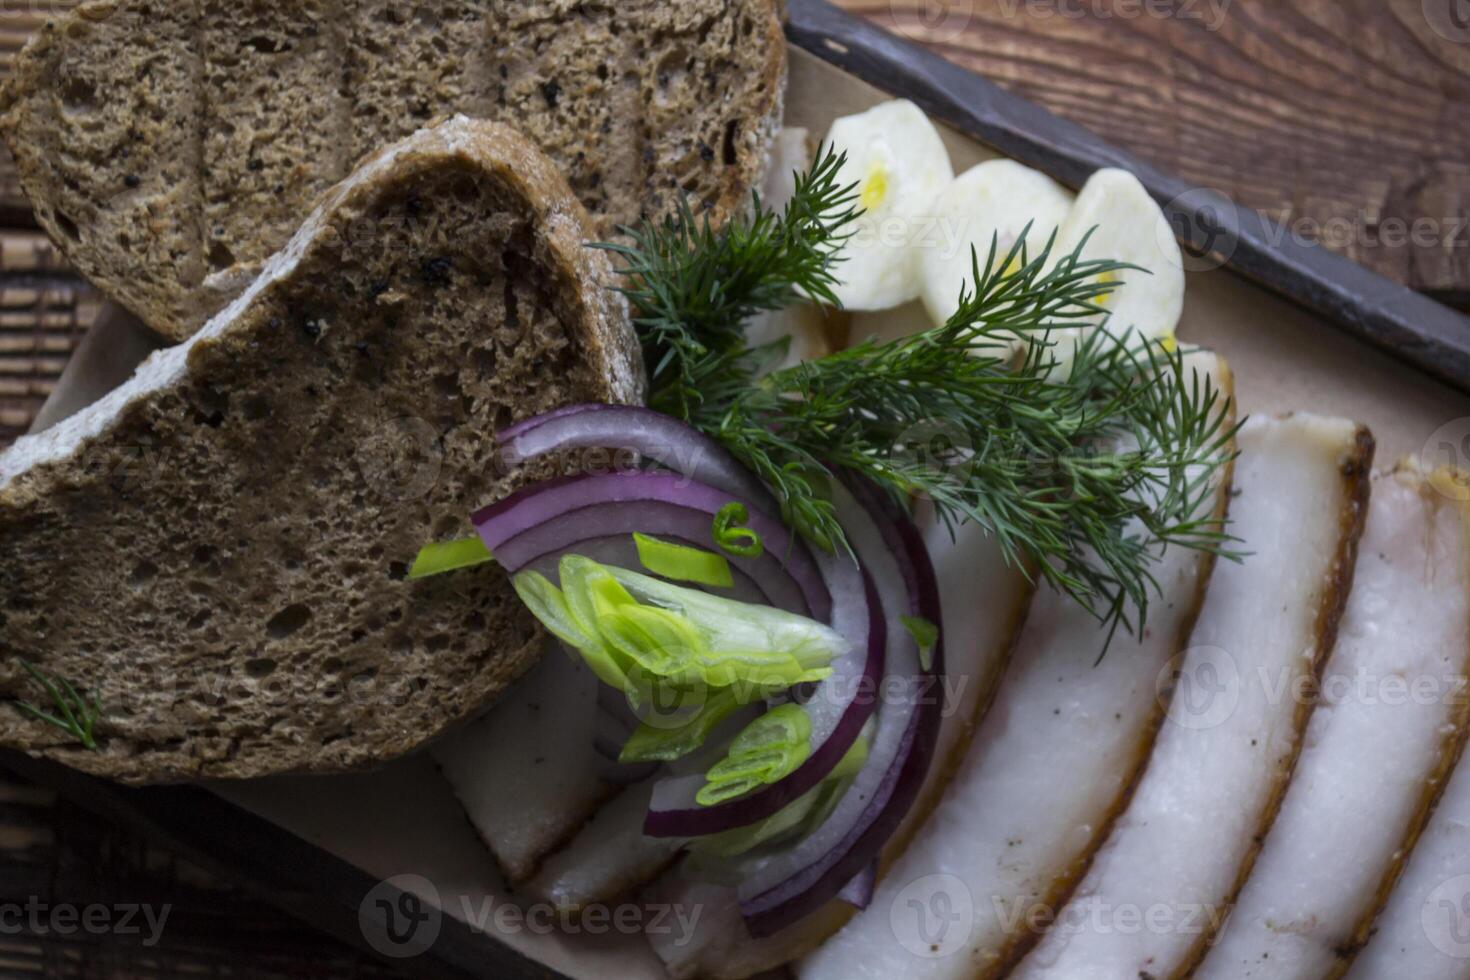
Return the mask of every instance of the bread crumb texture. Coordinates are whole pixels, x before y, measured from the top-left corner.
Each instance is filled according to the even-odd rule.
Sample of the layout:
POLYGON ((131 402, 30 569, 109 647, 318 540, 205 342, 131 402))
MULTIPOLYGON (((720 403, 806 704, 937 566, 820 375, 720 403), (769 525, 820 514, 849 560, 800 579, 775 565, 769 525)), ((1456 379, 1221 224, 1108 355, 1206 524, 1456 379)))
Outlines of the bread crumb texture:
POLYGON ((98 753, 68 745, 66 735, 0 703, 0 741, 105 776, 140 782, 351 769, 404 754, 478 712, 534 661, 543 639, 495 566, 413 583, 405 579, 410 562, 427 541, 473 533, 467 515, 516 486, 496 463, 492 432, 515 420, 579 400, 635 402, 641 394, 639 355, 623 305, 605 288, 612 271, 600 253, 584 248, 586 214, 550 161, 509 127, 457 118, 388 149, 335 189, 251 287, 188 342, 155 355, 126 386, 54 429, 22 440, 0 460, 0 698, 41 696, 20 670, 21 657, 98 694, 103 710, 98 753))
POLYGON ((446 115, 460 113, 515 125, 551 156, 593 218, 595 236, 609 239, 621 226, 671 213, 680 197, 718 221, 742 205, 759 176, 781 117, 786 60, 776 0, 364 0, 92 0, 45 27, 25 50, 0 98, 0 123, 40 222, 83 273, 166 337, 184 340, 250 283, 263 261, 287 241, 317 198, 366 156, 446 115))

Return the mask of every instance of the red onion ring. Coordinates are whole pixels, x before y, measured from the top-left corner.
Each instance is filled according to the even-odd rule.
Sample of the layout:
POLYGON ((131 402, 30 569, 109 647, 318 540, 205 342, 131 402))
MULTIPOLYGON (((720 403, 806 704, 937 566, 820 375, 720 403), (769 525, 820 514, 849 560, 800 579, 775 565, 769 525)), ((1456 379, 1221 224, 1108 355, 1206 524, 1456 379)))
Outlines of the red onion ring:
MULTIPOLYGON (((567 518, 574 512, 593 505, 630 504, 657 504, 702 512, 712 525, 715 515, 732 500, 729 494, 675 473, 635 471, 623 473, 567 476, 528 487, 474 514, 471 520, 487 547, 500 558, 500 548, 518 536, 567 518)), ((760 536, 767 552, 777 558, 800 590, 812 617, 825 622, 831 617, 832 597, 823 569, 802 543, 794 539, 783 525, 750 506, 748 526, 760 536)))
MULTIPOLYGON (((836 896, 877 857, 912 806, 931 765, 944 705, 938 680, 943 668, 942 640, 937 644, 930 669, 923 670, 914 638, 891 631, 890 668, 885 680, 898 676, 906 681, 901 700, 887 700, 879 710, 873 754, 826 824, 782 854, 768 857, 749 869, 738 889, 742 913, 753 936, 766 937, 809 915, 836 896)), ((855 549, 885 586, 891 616, 901 594, 910 612, 935 623, 942 622, 937 581, 922 539, 907 517, 866 487, 858 487, 852 497, 834 490, 840 519, 855 549), (852 513, 853 504, 861 508, 863 514, 852 513)))
MULTIPOLYGON (((711 535, 712 516, 706 511, 662 502, 595 503, 563 513, 560 517, 518 534, 502 543, 495 552, 497 562, 512 574, 533 565, 545 573, 541 565, 546 557, 570 553, 584 554, 582 542, 602 538, 616 529, 626 528, 693 547, 714 551, 711 535)), ((743 577, 756 584, 762 599, 743 599, 741 594, 720 592, 745 601, 756 601, 802 615, 813 616, 810 601, 822 602, 815 617, 824 620, 830 615, 830 601, 824 587, 821 594, 808 598, 779 557, 785 551, 765 550, 758 558, 724 554, 737 578, 743 577)), ((616 561, 596 559, 636 570, 640 562, 629 531, 621 535, 628 543, 628 558, 616 561)))
POLYGON ((517 422, 497 432, 495 436, 497 443, 504 445, 522 434, 543 424, 591 410, 600 410, 619 407, 604 403, 578 403, 553 410, 517 422))
POLYGON ((785 597, 770 604, 800 612, 798 601, 854 641, 854 649, 837 663, 833 681, 856 684, 850 692, 838 691, 839 683, 824 682, 803 705, 813 705, 815 752, 793 775, 746 797, 715 807, 699 807, 692 798, 705 781, 703 771, 675 772, 656 786, 644 833, 685 839, 742 827, 772 815, 822 782, 877 711, 874 753, 835 812, 821 828, 785 852, 764 857, 740 886, 741 908, 754 935, 766 935, 807 914, 839 894, 860 906, 871 900, 879 852, 912 805, 931 763, 943 705, 935 693, 944 658, 940 642, 929 670, 922 668, 916 642, 900 625, 899 616, 911 613, 941 623, 937 583, 920 535, 896 506, 867 485, 833 491, 859 562, 812 554, 764 512, 774 510, 772 498, 758 480, 716 443, 678 421, 645 409, 581 404, 517 424, 499 433, 503 461, 512 466, 558 451, 590 448, 627 449, 676 473, 640 472, 563 478, 528 489, 481 511, 473 518, 485 542, 509 567, 545 561, 572 548, 606 543, 610 527, 624 527, 698 544, 709 527, 697 528, 733 498, 752 510, 750 525, 782 559, 759 566, 732 560, 732 567, 767 594, 785 597), (873 694, 881 676, 906 680, 903 696, 879 707, 873 694), (773 586, 782 571, 794 586, 773 586))
POLYGON ((878 863, 874 861, 867 865, 862 872, 845 886, 838 895, 838 899, 859 910, 865 910, 872 902, 876 889, 878 874, 878 863))
POLYGON ((567 407, 514 425, 497 434, 501 462, 509 468, 551 453, 577 449, 604 448, 636 451, 643 459, 756 504, 761 511, 775 512, 775 502, 762 483, 718 443, 677 419, 645 408, 618 405, 588 404, 567 407))

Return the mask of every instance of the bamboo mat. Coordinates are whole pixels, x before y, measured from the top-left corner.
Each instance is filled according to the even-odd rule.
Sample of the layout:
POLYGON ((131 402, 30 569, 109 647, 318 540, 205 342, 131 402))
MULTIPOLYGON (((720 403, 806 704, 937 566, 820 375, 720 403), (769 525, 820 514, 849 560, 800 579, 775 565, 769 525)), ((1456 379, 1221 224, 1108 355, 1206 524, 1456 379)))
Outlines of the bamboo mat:
MULTIPOLYGON (((4 446, 26 430, 55 385, 70 356, 101 306, 101 295, 72 272, 34 222, 28 202, 19 185, 10 152, 0 144, 0 446, 4 446)), ((47 17, 75 6, 78 0, 0 0, 0 75, 7 75, 15 54, 47 17)))
POLYGON ((277 911, 263 896, 255 896, 223 883, 204 869, 110 825, 46 789, 0 772, 0 903, 23 925, 0 936, 0 977, 42 980, 323 980, 352 977, 361 980, 391 980, 405 975, 277 911), (57 910, 73 909, 73 923, 81 921, 79 913, 96 905, 111 911, 119 928, 103 930, 50 925, 57 910), (149 927, 143 914, 126 910, 147 905, 153 910, 158 928, 149 927))

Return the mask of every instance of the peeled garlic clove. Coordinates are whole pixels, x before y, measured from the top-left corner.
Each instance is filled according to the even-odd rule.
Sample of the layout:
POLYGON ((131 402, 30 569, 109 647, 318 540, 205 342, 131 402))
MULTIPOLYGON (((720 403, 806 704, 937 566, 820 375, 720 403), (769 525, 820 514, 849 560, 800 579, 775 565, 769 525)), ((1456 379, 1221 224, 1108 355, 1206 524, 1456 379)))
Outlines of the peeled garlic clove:
POLYGON ((1053 259, 1069 256, 1086 240, 1082 260, 1112 260, 1138 266, 1147 271, 1126 270, 1105 275, 1104 281, 1117 284, 1117 288, 1097 302, 1109 312, 1052 332, 1051 339, 1056 345, 1054 355, 1063 366, 1070 363, 1084 334, 1100 326, 1115 339, 1131 332, 1132 339, 1171 342, 1182 315, 1185 287, 1182 255, 1172 229, 1163 212, 1136 177, 1124 170, 1107 169, 1097 172, 1084 187, 1058 236, 1053 259))
POLYGON ((982 275, 994 242, 997 263, 1002 262, 1027 229, 1028 256, 1034 258, 1073 211, 1074 195, 1045 174, 1010 160, 993 160, 978 165, 955 179, 936 199, 931 209, 936 216, 941 234, 919 248, 923 302, 934 325, 946 323, 958 309, 960 290, 967 285, 972 293, 975 287, 973 254, 977 254, 982 275))
POLYGON ((933 201, 953 179, 953 170, 940 134, 924 113, 911 102, 900 100, 882 104, 864 113, 836 120, 825 142, 848 155, 838 179, 843 186, 856 184, 863 213, 852 226, 853 235, 839 252, 843 260, 835 266, 837 299, 850 310, 878 310, 896 307, 920 295, 920 273, 916 241, 933 239, 933 201))

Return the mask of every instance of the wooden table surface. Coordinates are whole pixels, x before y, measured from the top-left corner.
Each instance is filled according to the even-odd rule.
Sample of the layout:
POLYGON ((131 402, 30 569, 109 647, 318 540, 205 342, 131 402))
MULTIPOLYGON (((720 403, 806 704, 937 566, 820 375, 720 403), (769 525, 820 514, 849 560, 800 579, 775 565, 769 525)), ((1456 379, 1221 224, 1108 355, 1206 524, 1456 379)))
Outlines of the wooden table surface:
POLYGON ((1199 187, 1215 189, 1272 217, 1288 235, 1311 236, 1390 278, 1460 302, 1470 299, 1470 3, 1460 0, 857 0, 837 2, 890 30, 921 42, 1199 187))
MULTIPOLYGON (((1005 85, 1198 185, 1222 191, 1276 219, 1281 233, 1321 241, 1389 277, 1461 304, 1470 301, 1470 23, 1466 0, 837 0, 842 5, 1005 85)), ((47 902, 168 901, 184 911, 159 948, 113 938, 10 937, 0 945, 0 974, 53 977, 202 976, 378 976, 387 972, 163 853, 98 825, 46 792, 0 776, 0 904, 40 896, 47 902)), ((0 150, 0 446, 25 429, 96 310, 100 298, 68 272, 33 223, 7 154, 0 150)), ((41 20, 77 0, 0 0, 0 73, 41 20)))

